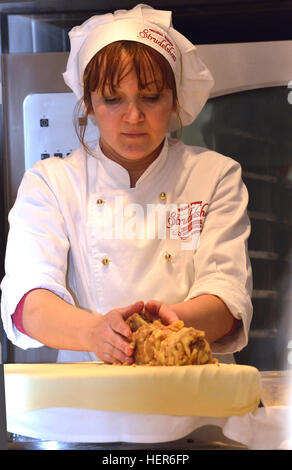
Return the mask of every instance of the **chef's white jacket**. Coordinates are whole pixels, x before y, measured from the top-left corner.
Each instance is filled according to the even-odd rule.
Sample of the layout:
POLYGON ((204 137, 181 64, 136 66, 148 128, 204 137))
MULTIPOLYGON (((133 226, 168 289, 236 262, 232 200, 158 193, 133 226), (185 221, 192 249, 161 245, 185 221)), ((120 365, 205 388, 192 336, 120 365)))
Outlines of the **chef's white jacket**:
MULTIPOLYGON (((68 302, 90 311, 104 314, 116 307, 126 306, 138 300, 158 299, 169 304, 181 302, 206 293, 215 295, 222 299, 236 318, 242 320, 242 325, 234 334, 214 343, 212 349, 215 355, 234 353, 246 346, 252 313, 251 295, 252 287, 252 274, 247 248, 250 224, 247 214, 248 192, 241 178, 241 166, 233 159, 203 148, 187 146, 179 141, 167 139, 159 156, 148 168, 131 189, 128 172, 122 167, 104 156, 97 143, 92 156, 81 147, 64 159, 54 157, 38 162, 25 173, 19 189, 16 201, 9 215, 10 228, 6 256, 6 273, 2 283, 2 319, 7 336, 17 346, 24 349, 42 346, 39 342, 18 331, 10 318, 23 295, 32 288, 47 288, 68 302), (152 217, 158 207, 162 212, 162 216, 152 217)), ((93 353, 60 351, 58 361, 85 361, 98 359, 93 353)))

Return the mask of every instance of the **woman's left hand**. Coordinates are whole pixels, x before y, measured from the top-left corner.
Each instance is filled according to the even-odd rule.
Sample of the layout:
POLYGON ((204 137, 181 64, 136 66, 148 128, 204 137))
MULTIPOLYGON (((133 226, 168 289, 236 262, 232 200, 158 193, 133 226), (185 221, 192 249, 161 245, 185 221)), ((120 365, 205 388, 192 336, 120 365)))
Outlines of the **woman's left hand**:
POLYGON ((176 313, 175 312, 170 306, 163 302, 158 300, 149 300, 149 301, 145 303, 145 308, 151 315, 156 316, 158 315, 164 324, 170 324, 179 320, 180 320, 176 313))

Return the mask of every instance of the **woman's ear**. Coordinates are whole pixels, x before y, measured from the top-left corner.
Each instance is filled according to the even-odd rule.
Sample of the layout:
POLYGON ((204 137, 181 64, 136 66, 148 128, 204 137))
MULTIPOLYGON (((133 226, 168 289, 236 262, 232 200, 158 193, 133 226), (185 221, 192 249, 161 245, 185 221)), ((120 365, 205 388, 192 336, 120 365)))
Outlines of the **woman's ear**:
POLYGON ((179 114, 179 112, 180 112, 178 99, 175 99, 174 97, 173 102, 173 106, 172 111, 177 114, 179 114))
POLYGON ((176 116, 179 122, 180 121, 181 123, 180 114, 180 107, 178 102, 177 100, 174 104, 173 108, 173 112, 176 116))
POLYGON ((87 115, 90 116, 94 116, 94 112, 91 104, 90 106, 86 106, 87 115))
POLYGON ((84 96, 83 99, 83 103, 86 110, 87 115, 94 115, 91 99, 90 95, 88 96, 84 96))

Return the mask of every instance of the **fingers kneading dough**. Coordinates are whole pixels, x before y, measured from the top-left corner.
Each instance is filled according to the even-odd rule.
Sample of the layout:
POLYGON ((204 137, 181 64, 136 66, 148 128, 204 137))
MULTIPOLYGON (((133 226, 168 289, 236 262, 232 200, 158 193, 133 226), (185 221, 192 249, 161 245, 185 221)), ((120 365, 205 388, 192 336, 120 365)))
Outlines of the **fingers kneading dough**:
POLYGON ((135 313, 126 320, 132 331, 131 343, 134 348, 134 353, 133 355, 134 363, 138 365, 165 366, 193 365, 195 364, 200 365, 214 363, 218 362, 212 356, 211 350, 209 345, 205 338, 204 332, 191 327, 185 327, 182 321, 175 322, 169 325, 165 325, 158 319, 151 321, 143 315, 135 313))

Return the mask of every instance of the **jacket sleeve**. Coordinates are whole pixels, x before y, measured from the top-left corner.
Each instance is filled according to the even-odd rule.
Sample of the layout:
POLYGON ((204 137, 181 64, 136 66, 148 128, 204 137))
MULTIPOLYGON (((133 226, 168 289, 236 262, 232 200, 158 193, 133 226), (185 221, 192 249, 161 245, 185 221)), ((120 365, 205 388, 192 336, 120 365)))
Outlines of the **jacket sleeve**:
POLYGON ((240 350, 246 346, 253 310, 251 299, 252 289, 252 272, 249 258, 247 241, 250 233, 250 223, 247 212, 248 198, 248 192, 242 180, 241 173, 241 166, 232 159, 227 159, 227 163, 222 170, 208 207, 198 246, 193 259, 194 264, 195 278, 186 300, 205 294, 212 294, 220 298, 227 306, 236 319, 241 320, 239 328, 231 335, 219 340, 212 345, 213 352, 221 354, 232 353, 240 350))
POLYGON ((9 222, 10 226, 7 243, 5 262, 5 275, 1 284, 2 293, 1 300, 1 311, 3 326, 9 340, 20 348, 24 349, 43 346, 44 345, 17 330, 11 318, 21 298, 30 290, 36 288, 44 288, 51 291, 69 303, 74 304, 74 300, 66 286, 67 260, 69 249, 69 243, 65 223, 56 198, 54 192, 43 175, 42 166, 38 164, 26 172, 20 185, 15 203, 9 214, 9 222))

